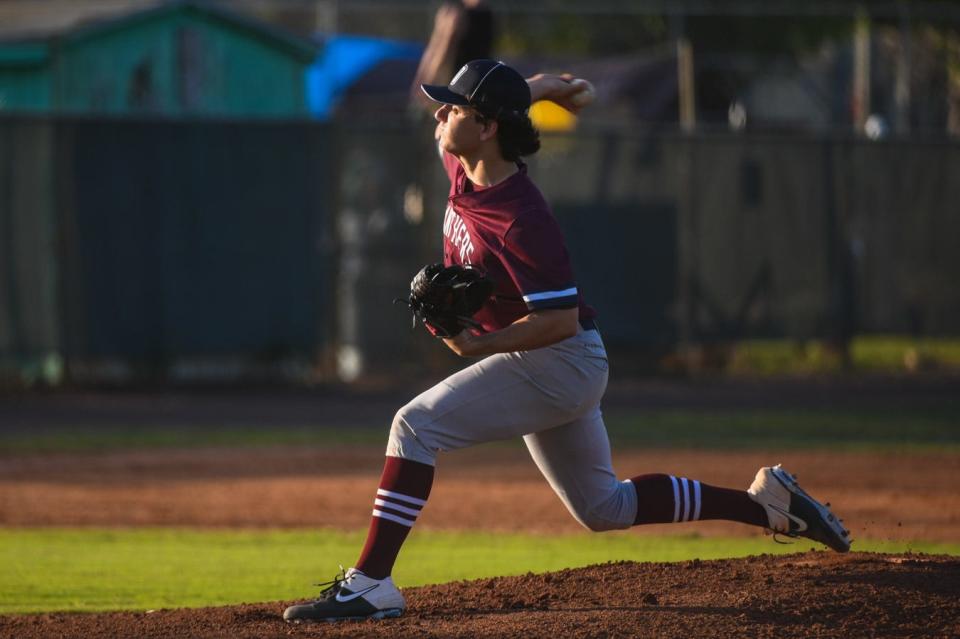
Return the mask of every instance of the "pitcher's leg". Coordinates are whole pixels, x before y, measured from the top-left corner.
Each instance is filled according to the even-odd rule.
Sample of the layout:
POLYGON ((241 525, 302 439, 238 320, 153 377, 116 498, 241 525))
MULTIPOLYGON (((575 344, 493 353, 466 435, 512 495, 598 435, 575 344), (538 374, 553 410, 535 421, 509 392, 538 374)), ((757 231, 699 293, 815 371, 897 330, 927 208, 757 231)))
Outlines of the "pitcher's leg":
POLYGON ((390 575, 394 564, 402 546, 427 500, 433 483, 434 466, 402 458, 387 456, 375 499, 365 544, 355 568, 373 579, 383 579, 390 575))
POLYGON ((638 502, 635 524, 669 523, 716 519, 730 520, 762 527, 769 525, 763 508, 750 497, 747 491, 717 487, 703 483, 698 480, 664 474, 644 474, 631 479, 636 489, 638 502))
POLYGON ((508 353, 490 356, 451 376, 418 396, 398 411, 392 425, 386 454, 433 465, 438 452, 454 450, 485 442, 509 439, 539 430, 548 429, 570 421, 572 396, 568 389, 556 387, 552 379, 537 375, 537 370, 523 354, 508 353))
POLYGON ((532 457, 554 490, 577 521, 591 530, 600 531, 653 523, 669 523, 713 519, 723 519, 764 527, 769 525, 765 509, 744 490, 721 488, 686 478, 663 474, 644 474, 625 481, 618 481, 613 470, 609 443, 601 412, 598 407, 585 416, 570 423, 523 437, 532 457))
POLYGON ((381 580, 388 576, 406 538, 428 498, 432 484, 436 452, 461 448, 483 442, 515 437, 539 428, 548 428, 569 420, 568 404, 572 393, 562 392, 536 376, 534 363, 526 362, 518 354, 502 354, 489 357, 451 376, 420 395, 398 411, 392 426, 384 469, 375 499, 368 536, 356 568, 367 576, 381 580))
POLYGON ((553 489, 576 520, 590 530, 597 531, 628 528, 634 524, 637 510, 637 493, 631 481, 619 481, 613 471, 609 442, 599 406, 575 421, 554 428, 525 436, 524 440, 533 459, 553 489))

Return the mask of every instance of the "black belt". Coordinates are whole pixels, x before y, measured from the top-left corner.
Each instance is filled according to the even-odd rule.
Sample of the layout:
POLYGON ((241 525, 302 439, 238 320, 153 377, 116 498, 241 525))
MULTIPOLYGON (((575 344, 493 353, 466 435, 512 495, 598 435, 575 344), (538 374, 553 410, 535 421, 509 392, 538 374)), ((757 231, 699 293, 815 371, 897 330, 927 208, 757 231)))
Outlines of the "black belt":
POLYGON ((594 330, 599 331, 598 327, 595 321, 591 318, 589 319, 580 319, 579 323, 585 332, 586 331, 594 330))

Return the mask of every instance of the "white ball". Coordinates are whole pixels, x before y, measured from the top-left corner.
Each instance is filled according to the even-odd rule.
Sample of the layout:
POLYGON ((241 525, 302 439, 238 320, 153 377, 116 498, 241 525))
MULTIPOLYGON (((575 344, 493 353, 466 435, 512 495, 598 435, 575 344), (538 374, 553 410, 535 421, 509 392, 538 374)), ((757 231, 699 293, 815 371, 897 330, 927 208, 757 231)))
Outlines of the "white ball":
POLYGON ((591 104, 596 98, 596 94, 594 86, 586 79, 578 78, 571 81, 570 84, 578 88, 578 91, 570 96, 571 102, 578 107, 582 107, 591 104))
POLYGON ((866 120, 864 124, 864 131, 867 137, 873 140, 879 140, 886 137, 888 131, 888 127, 885 119, 880 114, 871 114, 866 120))

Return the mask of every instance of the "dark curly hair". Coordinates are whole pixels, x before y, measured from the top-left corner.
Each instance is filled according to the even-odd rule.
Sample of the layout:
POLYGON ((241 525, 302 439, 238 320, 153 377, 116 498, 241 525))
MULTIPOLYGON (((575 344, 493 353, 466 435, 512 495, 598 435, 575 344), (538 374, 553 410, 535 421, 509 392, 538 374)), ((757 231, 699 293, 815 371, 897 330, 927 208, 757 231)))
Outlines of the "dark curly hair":
POLYGON ((480 122, 492 120, 496 120, 498 124, 497 137, 502 157, 508 161, 517 161, 522 157, 531 155, 537 152, 540 148, 539 132, 534 126, 528 115, 519 113, 513 113, 496 118, 486 117, 478 113, 476 117, 480 122))

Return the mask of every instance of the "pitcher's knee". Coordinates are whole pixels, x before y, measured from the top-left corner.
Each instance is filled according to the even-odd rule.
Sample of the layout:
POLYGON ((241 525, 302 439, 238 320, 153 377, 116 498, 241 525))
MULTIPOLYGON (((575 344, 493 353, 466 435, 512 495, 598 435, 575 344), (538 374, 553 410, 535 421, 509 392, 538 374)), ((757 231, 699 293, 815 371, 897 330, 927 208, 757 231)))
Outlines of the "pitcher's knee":
POLYGON ((609 519, 602 513, 589 512, 576 517, 579 523, 592 532, 601 532, 624 529, 629 527, 629 523, 625 525, 620 521, 609 519))
POLYGON ((399 410, 394 417, 389 435, 386 456, 398 457, 431 465, 435 465, 436 451, 422 440, 422 433, 418 434, 418 429, 412 426, 412 410, 409 404, 399 410))
POLYGON ((574 515, 578 522, 590 531, 597 532, 625 529, 632 526, 635 516, 636 505, 635 492, 631 484, 624 482, 619 482, 605 499, 600 500, 576 509, 574 515))

